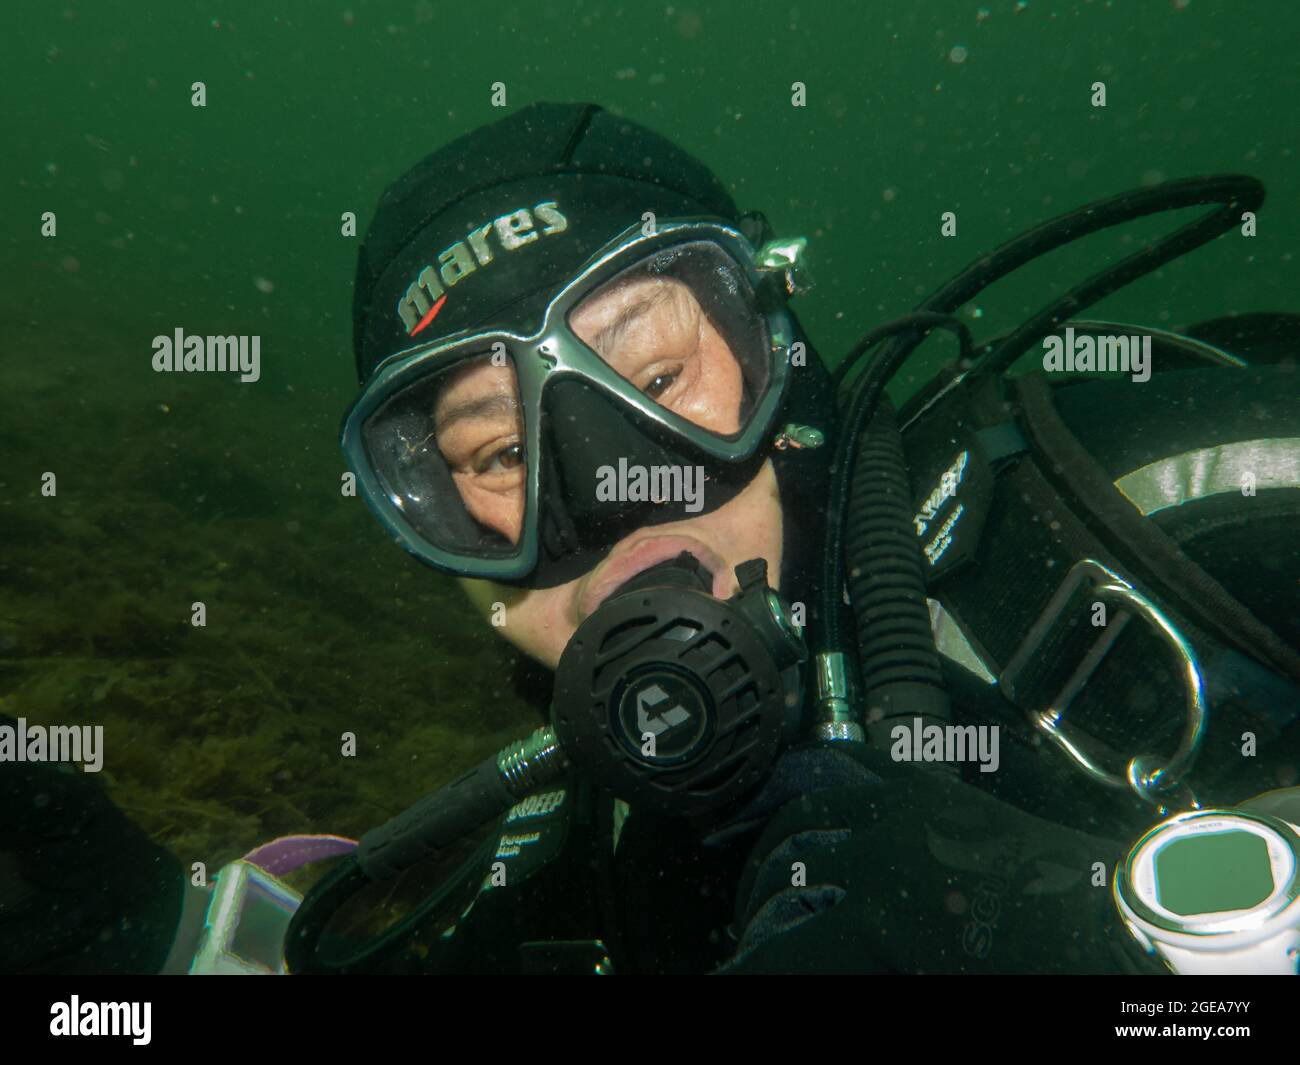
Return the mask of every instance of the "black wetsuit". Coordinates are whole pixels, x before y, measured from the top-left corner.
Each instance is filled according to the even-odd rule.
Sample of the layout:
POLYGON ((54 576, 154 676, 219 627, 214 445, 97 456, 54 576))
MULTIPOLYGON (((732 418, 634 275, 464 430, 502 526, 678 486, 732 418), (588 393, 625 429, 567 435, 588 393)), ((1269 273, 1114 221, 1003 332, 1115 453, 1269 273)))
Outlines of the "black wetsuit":
MULTIPOLYGON (((168 955, 181 914, 184 879, 179 859, 151 839, 111 802, 95 777, 70 764, 0 762, 0 972, 14 974, 158 973, 168 955)), ((0 726, 17 727, 14 719, 0 714, 0 726)))
POLYGON ((499 848, 465 879, 481 887, 451 936, 422 941, 418 950, 390 960, 380 972, 591 973, 600 964, 616 973, 1131 972, 1131 962, 1116 946, 1108 888, 1094 885, 1093 862, 1112 869, 1121 845, 1038 819, 940 772, 899 765, 861 745, 792 750, 777 771, 772 812, 729 837, 705 843, 687 823, 630 812, 613 848, 613 800, 574 780, 564 790, 564 799, 546 814, 502 824, 499 848), (493 862, 500 862, 497 885, 491 884, 493 862))

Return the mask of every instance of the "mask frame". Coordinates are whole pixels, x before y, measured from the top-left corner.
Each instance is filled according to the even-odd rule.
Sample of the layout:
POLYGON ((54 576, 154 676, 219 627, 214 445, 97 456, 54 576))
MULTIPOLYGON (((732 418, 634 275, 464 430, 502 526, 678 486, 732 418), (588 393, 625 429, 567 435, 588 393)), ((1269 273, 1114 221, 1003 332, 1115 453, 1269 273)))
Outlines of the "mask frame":
POLYGON ((594 256, 547 304, 540 328, 528 335, 506 330, 465 330, 393 354, 378 365, 344 417, 340 443, 364 500, 394 540, 409 553, 435 569, 458 576, 507 582, 525 579, 537 568, 543 495, 543 412, 548 389, 559 380, 575 377, 610 398, 641 428, 682 441, 684 453, 739 464, 752 457, 771 432, 788 389, 790 349, 797 339, 794 323, 785 307, 789 263, 761 255, 740 230, 728 225, 697 218, 664 220, 648 235, 639 223, 629 227, 594 256), (743 273, 767 330, 766 387, 755 397, 746 422, 738 433, 722 437, 658 404, 610 366, 568 327, 568 315, 582 300, 628 268, 667 248, 698 242, 714 244, 743 273), (481 357, 500 342, 516 370, 526 467, 524 517, 516 551, 507 557, 484 557, 443 547, 431 541, 407 515, 408 502, 383 479, 367 442, 367 424, 385 405, 435 372, 446 373, 459 362, 481 357))

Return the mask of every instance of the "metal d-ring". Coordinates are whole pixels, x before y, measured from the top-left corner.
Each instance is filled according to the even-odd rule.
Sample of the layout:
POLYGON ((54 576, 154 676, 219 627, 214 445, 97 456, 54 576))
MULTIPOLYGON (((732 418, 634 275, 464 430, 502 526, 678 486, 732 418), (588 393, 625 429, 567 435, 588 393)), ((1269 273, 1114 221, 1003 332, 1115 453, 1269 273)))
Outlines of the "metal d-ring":
POLYGON ((1111 579, 1095 586, 1094 591, 1101 599, 1124 604, 1137 616, 1145 619, 1174 651, 1178 658, 1185 687, 1187 716, 1180 744, 1167 763, 1147 768, 1148 757, 1137 755, 1130 759, 1122 775, 1108 771, 1076 740, 1067 733, 1063 719, 1077 690, 1059 695, 1053 705, 1032 716, 1034 723, 1093 779, 1107 787, 1134 790, 1139 797, 1157 806, 1165 806, 1169 793, 1178 787, 1197 754, 1204 735, 1208 715, 1200 667, 1193 649, 1160 609, 1149 599, 1107 568, 1091 562, 1111 579))

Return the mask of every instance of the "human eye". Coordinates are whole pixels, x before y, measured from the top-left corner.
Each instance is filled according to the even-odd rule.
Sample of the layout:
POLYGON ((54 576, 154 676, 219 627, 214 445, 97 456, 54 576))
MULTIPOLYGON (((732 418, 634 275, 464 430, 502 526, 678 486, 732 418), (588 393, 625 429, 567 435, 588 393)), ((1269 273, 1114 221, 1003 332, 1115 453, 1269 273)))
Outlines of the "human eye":
POLYGON ((658 308, 639 323, 634 335, 627 337, 616 357, 609 360, 619 372, 645 395, 659 402, 670 403, 698 376, 701 342, 701 316, 679 305, 658 308))
POLYGON ((524 464, 524 451, 522 443, 517 440, 510 440, 504 442, 496 441, 478 450, 474 456, 471 465, 474 473, 482 477, 515 480, 522 471, 524 464))
POLYGON ((681 378, 683 373, 683 367, 679 365, 672 368, 653 368, 649 371, 639 374, 635 382, 639 390, 651 398, 657 400, 664 399, 681 378))

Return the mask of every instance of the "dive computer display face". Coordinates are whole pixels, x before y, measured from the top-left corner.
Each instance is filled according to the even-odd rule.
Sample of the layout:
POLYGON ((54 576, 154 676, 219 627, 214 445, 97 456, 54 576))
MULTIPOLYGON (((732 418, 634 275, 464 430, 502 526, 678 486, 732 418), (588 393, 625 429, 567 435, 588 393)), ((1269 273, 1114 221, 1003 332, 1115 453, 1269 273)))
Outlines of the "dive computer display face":
POLYGON ((1152 828, 1133 848, 1116 873, 1112 894, 1123 923, 1146 954, 1161 959, 1167 968, 1179 974, 1296 974, 1300 950, 1300 838, 1292 822, 1266 814, 1223 809, 1196 811, 1177 815, 1152 828))
POLYGON ((1297 874, 1297 835, 1290 825, 1279 819, 1236 811, 1209 810, 1179 815, 1152 829, 1133 849, 1118 873, 1116 887, 1118 899, 1138 921, 1152 929, 1200 937, 1252 932, 1263 927, 1297 900, 1300 890, 1297 874))
POLYGON ((1267 899, 1277 887, 1267 839, 1234 826, 1219 830, 1192 834, 1173 840, 1157 850, 1153 857, 1155 900, 1162 908, 1183 916, 1253 909, 1267 899))

